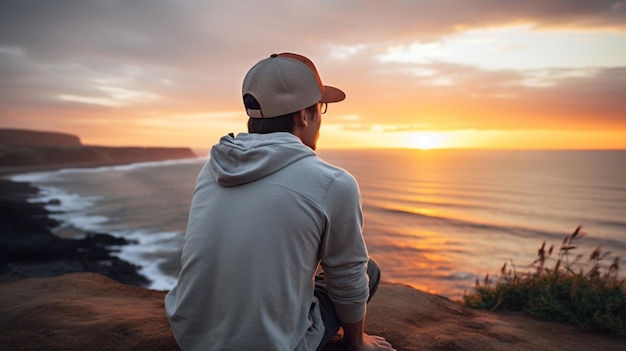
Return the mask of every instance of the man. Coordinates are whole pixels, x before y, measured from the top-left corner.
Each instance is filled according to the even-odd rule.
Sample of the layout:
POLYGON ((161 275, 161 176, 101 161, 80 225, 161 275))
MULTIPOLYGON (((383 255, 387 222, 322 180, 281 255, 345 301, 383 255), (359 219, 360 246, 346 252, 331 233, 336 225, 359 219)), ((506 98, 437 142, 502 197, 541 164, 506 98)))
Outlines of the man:
POLYGON ((211 150, 210 159, 199 174, 191 206, 181 259, 182 267, 177 284, 165 298, 166 313, 177 341, 182 350, 321 350, 342 326, 344 344, 351 350, 394 350, 383 338, 363 333, 366 303, 376 289, 380 276, 378 266, 369 259, 362 235, 362 213, 358 185, 350 174, 319 159, 315 152, 322 116, 328 104, 344 100, 345 95, 340 89, 323 85, 314 65, 308 58, 296 54, 282 53, 263 60, 250 69, 243 81, 242 94, 248 117, 248 133, 224 136, 211 150))

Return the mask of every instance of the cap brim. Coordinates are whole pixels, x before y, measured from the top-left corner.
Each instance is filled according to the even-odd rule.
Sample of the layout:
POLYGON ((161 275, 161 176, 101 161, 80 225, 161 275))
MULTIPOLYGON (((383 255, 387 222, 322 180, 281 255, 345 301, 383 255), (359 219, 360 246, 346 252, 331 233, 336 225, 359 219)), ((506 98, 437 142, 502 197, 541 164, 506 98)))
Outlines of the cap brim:
POLYGON ((324 94, 320 102, 326 103, 330 103, 339 102, 344 100, 346 96, 344 92, 341 90, 337 88, 330 86, 324 86, 324 94))

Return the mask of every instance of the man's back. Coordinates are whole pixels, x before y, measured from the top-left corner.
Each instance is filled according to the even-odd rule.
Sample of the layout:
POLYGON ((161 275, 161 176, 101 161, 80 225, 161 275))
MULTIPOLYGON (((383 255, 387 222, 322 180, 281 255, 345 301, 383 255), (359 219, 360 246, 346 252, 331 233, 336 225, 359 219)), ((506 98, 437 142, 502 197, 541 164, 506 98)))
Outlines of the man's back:
POLYGON ((351 306, 361 306, 367 298, 367 280, 363 272, 368 257, 361 235, 360 199, 356 182, 349 174, 318 159, 314 152, 289 133, 239 135, 237 139, 226 137, 212 150, 211 158, 198 178, 182 255, 182 269, 177 287, 166 297, 166 310, 179 344, 186 349, 265 349, 280 350, 315 349, 323 335, 323 325, 313 292, 313 277, 320 258, 333 283, 332 291, 347 314, 361 314, 362 310, 351 311, 351 306))

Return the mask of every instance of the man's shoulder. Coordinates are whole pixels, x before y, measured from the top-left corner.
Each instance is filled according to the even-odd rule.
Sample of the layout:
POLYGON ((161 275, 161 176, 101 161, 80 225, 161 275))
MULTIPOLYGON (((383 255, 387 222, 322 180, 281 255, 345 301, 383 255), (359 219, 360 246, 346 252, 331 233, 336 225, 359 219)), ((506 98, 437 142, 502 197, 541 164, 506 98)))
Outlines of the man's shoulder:
POLYGON ((342 177, 354 179, 354 176, 345 169, 333 164, 329 163, 322 159, 318 157, 307 157, 305 162, 309 162, 312 168, 316 170, 321 173, 324 173, 333 178, 342 177))
POLYGON ((315 179, 324 187, 329 191, 331 188, 333 192, 338 192, 347 194, 358 193, 358 184, 356 178, 349 172, 345 169, 327 162, 318 157, 309 157, 307 161, 308 165, 303 172, 307 172, 307 176, 315 179))

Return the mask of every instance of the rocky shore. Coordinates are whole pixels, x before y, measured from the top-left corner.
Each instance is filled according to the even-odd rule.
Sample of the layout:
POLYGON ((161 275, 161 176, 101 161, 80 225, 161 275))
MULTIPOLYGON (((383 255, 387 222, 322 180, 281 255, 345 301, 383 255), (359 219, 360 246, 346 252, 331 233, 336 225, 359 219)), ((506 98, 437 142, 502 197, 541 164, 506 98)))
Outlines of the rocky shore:
POLYGON ((102 233, 84 233, 83 239, 63 239, 54 235, 51 230, 60 224, 49 217, 49 212, 44 208, 45 204, 28 202, 28 198, 38 194, 38 189, 29 184, 0 179, 0 281, 37 277, 50 277, 73 272, 95 272, 126 284, 141 286, 149 284, 148 279, 137 272, 139 267, 115 257, 116 247, 127 244, 127 240, 102 233))
MULTIPOLYGON (((144 286, 149 283, 147 278, 138 273, 138 267, 128 262, 119 259, 115 254, 117 248, 128 243, 125 239, 112 236, 105 233, 84 233, 80 239, 63 239, 54 235, 51 230, 61 224, 50 218, 44 204, 28 202, 28 199, 36 195, 39 190, 28 183, 13 182, 6 179, 0 179, 0 281, 37 277, 48 277, 75 272, 95 272, 126 284, 144 286)), ((165 147, 112 147, 83 145, 78 136, 59 132, 10 129, 0 129, 0 176, 65 168, 97 167, 142 162, 189 158, 197 157, 188 147, 171 148, 165 147)))

